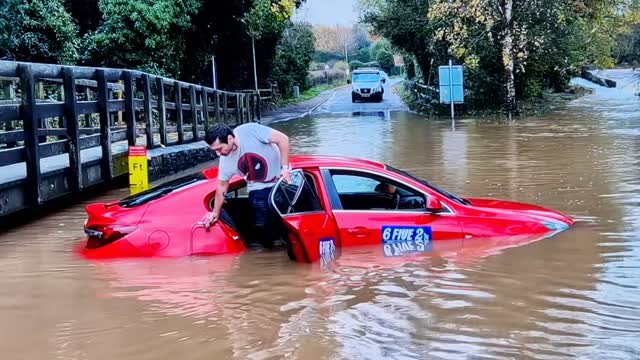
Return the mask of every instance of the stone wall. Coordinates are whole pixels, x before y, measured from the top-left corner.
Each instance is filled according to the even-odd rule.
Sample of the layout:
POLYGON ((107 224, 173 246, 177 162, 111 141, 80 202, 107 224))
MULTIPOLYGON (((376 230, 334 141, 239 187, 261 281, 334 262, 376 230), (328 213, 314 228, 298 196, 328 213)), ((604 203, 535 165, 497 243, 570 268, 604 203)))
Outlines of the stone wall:
POLYGON ((149 159, 149 181, 154 181, 181 171, 187 170, 205 162, 212 161, 217 158, 215 152, 208 148, 203 141, 195 143, 182 145, 176 145, 165 148, 157 148, 149 151, 148 157, 149 159))

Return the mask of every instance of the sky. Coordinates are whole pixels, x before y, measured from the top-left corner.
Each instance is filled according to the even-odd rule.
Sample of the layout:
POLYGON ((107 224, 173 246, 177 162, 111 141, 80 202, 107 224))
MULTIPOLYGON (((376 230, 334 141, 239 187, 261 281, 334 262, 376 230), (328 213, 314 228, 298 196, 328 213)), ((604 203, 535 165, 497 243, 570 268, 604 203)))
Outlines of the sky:
POLYGON ((301 21, 306 21, 314 25, 351 25, 356 23, 358 19, 358 13, 355 7, 357 0, 306 0, 302 7, 298 9, 294 19, 301 21))

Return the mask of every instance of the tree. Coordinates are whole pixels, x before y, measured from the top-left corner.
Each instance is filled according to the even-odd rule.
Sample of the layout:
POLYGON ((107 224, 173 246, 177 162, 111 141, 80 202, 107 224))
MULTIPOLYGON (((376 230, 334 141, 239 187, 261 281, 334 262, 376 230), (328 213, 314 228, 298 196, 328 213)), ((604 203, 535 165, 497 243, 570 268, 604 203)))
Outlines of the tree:
POLYGON ((146 0, 100 0, 100 9, 103 15, 104 21, 97 30, 93 39, 94 44, 92 58, 97 58, 102 65, 113 67, 133 68, 157 74, 175 77, 180 76, 180 65, 185 53, 186 43, 185 33, 191 26, 191 18, 198 10, 200 4, 198 0, 159 0, 151 2, 146 0))
POLYGON ((437 38, 447 43, 450 54, 473 69, 496 60, 496 50, 499 50, 501 69, 488 77, 493 80, 487 83, 501 83, 504 108, 510 113, 516 110, 516 101, 531 96, 539 96, 543 87, 551 87, 558 90, 565 86, 570 75, 575 73, 581 66, 589 63, 601 66, 611 66, 610 54, 615 35, 628 28, 628 24, 637 19, 637 4, 623 0, 593 0, 588 2, 577 0, 556 1, 552 0, 529 1, 519 0, 438 0, 429 8, 429 20, 439 24, 437 38))
POLYGON ((74 64, 78 55, 78 45, 77 28, 71 17, 66 11, 61 0, 5 0, 0 5, 0 59, 34 62, 74 64))
POLYGON ((297 85, 303 90, 309 87, 307 81, 309 67, 314 51, 314 44, 315 40, 311 25, 304 23, 295 23, 285 30, 281 39, 276 49, 276 55, 273 64, 273 70, 271 77, 274 81, 278 83, 278 88, 286 95, 291 95, 292 87, 297 85))
POLYGON ((228 1, 203 1, 199 11, 192 19, 192 27, 187 33, 186 37, 189 42, 182 68, 182 78, 188 81, 212 84, 211 57, 215 53, 218 82, 218 86, 223 89, 253 88, 253 72, 251 31, 260 32, 260 40, 255 42, 258 78, 259 84, 265 84, 271 71, 276 47, 289 21, 289 17, 293 12, 293 8, 298 8, 304 1, 280 0, 230 0, 228 1), (278 15, 273 16, 265 11, 265 4, 269 4, 270 11, 278 15), (262 22, 278 21, 277 25, 262 22))
POLYGON ((634 25, 628 33, 620 35, 617 39, 612 55, 615 60, 616 64, 633 64, 637 67, 640 60, 640 25, 634 25))
POLYGON ((353 28, 344 26, 317 26, 313 28, 314 36, 316 40, 316 50, 322 52, 344 55, 345 45, 349 51, 353 51, 356 47, 355 37, 357 33, 353 28))
POLYGON ((383 37, 396 47, 405 52, 414 56, 417 64, 420 68, 425 84, 431 69, 431 64, 430 60, 447 51, 446 47, 434 40, 437 24, 432 23, 427 16, 432 0, 364 0, 359 3, 363 11, 363 20, 372 26, 372 33, 383 37))
POLYGON ((383 38, 383 39, 376 42, 371 46, 369 50, 371 59, 376 59, 378 58, 378 54, 383 51, 386 52, 393 54, 392 46, 390 42, 386 39, 383 38))
POLYGON ((79 36, 84 36, 85 34, 95 32, 100 24, 102 19, 102 14, 99 5, 100 0, 64 0, 65 8, 66 10, 72 17, 78 25, 79 36))
POLYGON ((543 88, 564 89, 571 75, 576 74, 582 65, 591 64, 607 67, 612 65, 611 52, 618 36, 629 31, 629 26, 638 21, 638 0, 540 0, 536 1, 516 0, 361 0, 361 5, 365 10, 365 20, 372 25, 375 33, 383 36, 403 52, 413 55, 426 83, 433 70, 432 64, 445 64, 449 58, 466 67, 467 105, 471 108, 503 108, 510 113, 515 112, 519 101, 541 96, 543 88))
POLYGON ((391 72, 395 65, 394 58, 392 53, 384 49, 380 51, 376 54, 375 62, 376 61, 382 69, 389 73, 391 73, 391 72))

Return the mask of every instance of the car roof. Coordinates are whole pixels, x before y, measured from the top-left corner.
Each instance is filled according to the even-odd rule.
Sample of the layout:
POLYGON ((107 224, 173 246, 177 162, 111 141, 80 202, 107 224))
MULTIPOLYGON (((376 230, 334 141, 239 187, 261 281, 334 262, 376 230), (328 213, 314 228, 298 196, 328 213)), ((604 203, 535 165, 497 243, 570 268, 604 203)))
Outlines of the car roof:
POLYGON ((386 167, 383 163, 375 161, 368 160, 351 157, 319 155, 298 155, 290 157, 290 163, 293 168, 331 167, 344 167, 376 170, 385 169, 386 167))
MULTIPOLYGON (((348 168, 368 170, 377 171, 386 169, 386 165, 380 162, 352 157, 337 156, 319 155, 294 155, 289 157, 289 162, 292 168, 318 168, 323 167, 344 168, 348 168)), ((217 178, 219 169, 217 165, 216 166, 203 170, 203 174, 209 179, 217 178)))
POLYGON ((374 69, 359 69, 353 71, 353 74, 361 74, 365 73, 374 74, 379 74, 380 72, 380 70, 374 69))

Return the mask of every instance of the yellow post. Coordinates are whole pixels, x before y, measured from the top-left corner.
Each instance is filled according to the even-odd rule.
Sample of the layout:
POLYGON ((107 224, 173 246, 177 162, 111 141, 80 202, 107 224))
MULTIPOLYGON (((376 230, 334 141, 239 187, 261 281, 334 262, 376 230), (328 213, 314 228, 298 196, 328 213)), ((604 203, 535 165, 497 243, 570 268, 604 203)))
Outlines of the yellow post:
POLYGON ((136 194, 149 188, 148 179, 148 172, 147 167, 148 163, 147 156, 147 149, 143 146, 130 146, 128 151, 129 181, 130 194, 136 194))

